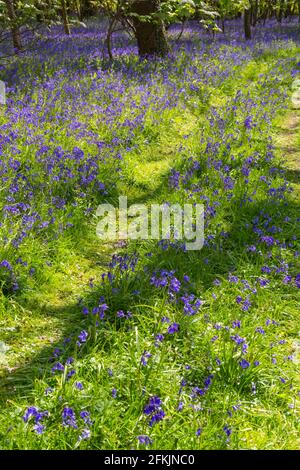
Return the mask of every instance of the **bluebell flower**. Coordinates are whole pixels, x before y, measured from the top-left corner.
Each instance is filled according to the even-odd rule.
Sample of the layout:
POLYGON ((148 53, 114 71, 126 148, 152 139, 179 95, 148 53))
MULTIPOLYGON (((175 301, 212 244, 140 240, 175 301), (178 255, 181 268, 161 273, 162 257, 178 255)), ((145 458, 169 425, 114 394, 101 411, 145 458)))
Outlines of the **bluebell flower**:
POLYGON ((86 425, 91 426, 92 424, 91 418, 90 417, 90 413, 88 411, 84 410, 79 413, 80 417, 84 422, 86 425))
POLYGON ((78 337, 78 341, 79 345, 80 345, 86 342, 88 337, 88 332, 84 330, 82 330, 78 337))
POLYGON ((242 368, 243 369, 248 369, 246 368, 250 367, 250 363, 246 360, 243 358, 239 363, 239 364, 242 368))
POLYGON ((75 413, 73 409, 69 407, 65 407, 63 410, 62 415, 62 421, 63 425, 67 427, 71 427, 75 429, 77 429, 78 425, 77 427, 76 417, 75 413))
POLYGON ((227 436, 227 438, 228 436, 229 438, 232 433, 231 427, 230 429, 228 425, 225 425, 223 428, 223 430, 227 436))
POLYGON ((80 435, 79 438, 80 442, 82 440, 86 440, 90 439, 91 435, 91 431, 88 429, 84 429, 80 435))
POLYGON ((60 372, 64 371, 64 365, 59 362, 57 363, 53 366, 51 370, 52 370, 52 374, 53 373, 56 371, 62 371, 60 372))
POLYGON ((141 357, 141 363, 143 366, 147 366, 148 362, 147 359, 151 358, 152 356, 152 354, 147 351, 144 351, 144 352, 141 357))
POLYGON ((175 323, 171 324, 168 328, 167 333, 170 334, 176 334, 174 333, 179 332, 179 325, 178 323, 175 323))
POLYGON ((45 430, 45 426, 43 424, 39 423, 35 424, 33 428, 36 433, 36 434, 40 435, 43 434, 44 430, 45 430))
POLYGON ((140 444, 147 446, 151 445, 153 442, 150 438, 149 436, 145 435, 139 435, 141 436, 137 436, 138 440, 139 440, 140 444))

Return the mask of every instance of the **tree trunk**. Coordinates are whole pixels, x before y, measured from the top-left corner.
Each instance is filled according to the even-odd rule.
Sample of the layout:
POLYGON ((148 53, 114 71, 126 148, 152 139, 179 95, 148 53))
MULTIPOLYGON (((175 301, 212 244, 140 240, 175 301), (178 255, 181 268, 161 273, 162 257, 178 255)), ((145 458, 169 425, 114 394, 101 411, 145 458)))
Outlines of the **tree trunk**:
POLYGON ((245 9, 244 12, 244 23, 245 39, 247 40, 251 40, 252 36, 251 29, 251 9, 245 9))
POLYGON ((7 9, 9 18, 12 24, 11 29, 12 38, 14 49, 17 54, 19 52, 23 50, 20 33, 17 23, 17 16, 16 14, 14 5, 13 0, 5 0, 5 2, 7 9))
POLYGON ((222 17, 221 22, 221 28, 223 33, 225 33, 225 19, 226 18, 222 17))
MULTIPOLYGON (((135 35, 137 40, 139 53, 140 56, 153 55, 165 56, 169 51, 168 43, 167 42, 165 28, 163 22, 157 18, 155 18, 151 21, 146 22, 141 20, 137 17, 133 15, 132 19, 135 31, 135 35)), ((151 0, 147 1, 143 0, 134 0, 131 7, 131 12, 141 16, 154 14, 159 11, 160 1, 158 0, 151 0)))
POLYGON ((258 9, 259 5, 258 4, 258 0, 256 0, 254 6, 253 5, 252 20, 252 26, 254 26, 255 27, 257 23, 258 17, 258 9))
POLYGON ((66 35, 70 35, 71 34, 67 11, 66 2, 65 0, 61 0, 62 17, 64 28, 65 33, 66 35))

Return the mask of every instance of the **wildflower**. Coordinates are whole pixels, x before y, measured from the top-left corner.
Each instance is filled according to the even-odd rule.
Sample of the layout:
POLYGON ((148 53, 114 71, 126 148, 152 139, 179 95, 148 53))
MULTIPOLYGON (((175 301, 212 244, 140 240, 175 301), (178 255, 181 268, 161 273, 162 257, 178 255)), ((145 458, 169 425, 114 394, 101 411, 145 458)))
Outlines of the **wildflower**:
POLYGON ((253 124, 253 118, 252 116, 248 116, 244 121, 244 124, 245 128, 250 130, 251 128, 252 130, 253 124))
POLYGON ((199 427, 196 431, 196 436, 199 437, 202 433, 202 429, 200 428, 199 427))
POLYGON ((108 305, 106 303, 102 303, 104 304, 99 305, 99 315, 100 319, 104 319, 105 317, 105 311, 109 309, 108 305))
POLYGON ((144 408, 144 414, 152 416, 149 422, 149 426, 151 427, 156 423, 160 421, 165 417, 165 413, 162 409, 162 403, 161 399, 157 396, 152 396, 149 401, 148 405, 144 408))
POLYGON ((245 343, 245 338, 241 337, 240 336, 236 334, 237 335, 233 335, 230 337, 232 341, 233 341, 238 345, 245 343))
POLYGON ((45 426, 40 423, 37 423, 33 428, 36 433, 36 434, 40 435, 44 432, 45 428, 45 426))
POLYGON ((251 306, 251 302, 248 296, 244 301, 243 303, 242 310, 244 311, 248 311, 251 306))
POLYGON ((230 429, 228 425, 225 425, 223 428, 223 430, 227 436, 228 437, 230 437, 231 433, 232 435, 232 430, 230 429))
POLYGON ((208 389, 212 383, 212 379, 214 378, 214 375, 212 374, 210 375, 204 380, 205 390, 209 390, 208 389))
POLYGON ((292 276, 286 275, 283 279, 283 284, 288 284, 292 282, 292 276))
POLYGON ((8 271, 12 271, 12 267, 10 263, 8 262, 10 261, 4 260, 0 262, 0 267, 2 267, 8 270, 8 271))
POLYGON ((170 321, 170 319, 169 318, 164 316, 163 318, 162 316, 161 322, 164 323, 169 323, 170 321))
POLYGON ((238 277, 233 275, 230 273, 229 272, 228 278, 229 282, 234 283, 238 283, 239 279, 238 277))
POLYGON ((32 416, 36 417, 38 413, 38 409, 35 407, 28 407, 23 417, 23 420, 26 424, 30 418, 32 416))
POLYGON ((156 340, 154 344, 155 344, 156 347, 158 347, 160 343, 162 343, 164 339, 165 338, 163 334, 157 334, 155 338, 155 340, 156 340))
POLYGON ((271 282, 268 279, 258 278, 257 277, 257 281, 260 285, 260 287, 265 287, 271 282))
POLYGON ((239 404, 235 405, 233 405, 232 408, 234 411, 238 411, 241 407, 241 405, 239 404))
POLYGON ((69 407, 65 407, 63 410, 62 415, 62 422, 64 426, 68 427, 72 427, 75 429, 77 429, 76 417, 75 413, 73 409, 69 407))
POLYGON ((250 363, 246 360, 243 358, 239 363, 239 364, 242 368, 243 369, 248 369, 246 368, 250 367, 250 363))
POLYGON ((273 237, 269 236, 265 236, 261 237, 261 242, 265 243, 268 246, 273 246, 275 243, 275 239, 273 237))
POLYGON ((74 375, 76 374, 76 370, 74 369, 73 369, 69 371, 67 375, 67 379, 69 379, 74 375))
POLYGON ((177 408, 177 411, 182 411, 182 410, 184 407, 184 405, 182 401, 180 401, 177 408))
POLYGON ((80 415, 80 417, 84 422, 87 426, 93 425, 92 424, 92 422, 90 418, 90 413, 88 411, 84 410, 82 411, 81 411, 79 415, 80 415))
POLYGON ((54 373, 56 371, 64 371, 64 365, 59 362, 58 362, 52 367, 51 371, 52 369, 52 373, 54 373))
POLYGON ((84 429, 79 437, 80 442, 82 440, 86 440, 90 439, 91 435, 91 431, 88 429, 84 429))
POLYGON ((145 352, 143 353, 141 359, 141 363, 143 366, 147 366, 147 358, 148 360, 151 356, 152 358, 152 354, 147 351, 143 351, 145 352))
POLYGON ((80 346, 81 346, 81 344, 85 343, 88 337, 88 332, 84 330, 82 330, 78 337, 77 345, 80 346))
POLYGON ((123 318, 128 319, 132 317, 132 313, 129 311, 126 312, 126 314, 123 310, 119 310, 116 315, 117 315, 118 318, 123 318))
POLYGON ((261 269, 262 274, 263 273, 269 274, 273 271, 272 270, 271 268, 267 266, 263 266, 261 269))
POLYGON ((149 403, 144 409, 144 413, 147 414, 151 414, 155 409, 160 408, 160 407, 162 403, 161 399, 157 396, 152 396, 149 401, 149 403))
POLYGON ((257 327, 255 330, 256 332, 264 335, 265 334, 265 330, 261 327, 257 327))
POLYGON ((170 334, 175 334, 173 333, 179 332, 179 325, 178 323, 175 323, 171 324, 168 328, 167 333, 170 334))
POLYGON ((154 414, 153 414, 150 420, 149 425, 151 427, 156 423, 162 420, 165 416, 165 412, 163 410, 159 410, 154 414))
POLYGON ((181 285, 180 281, 175 277, 173 277, 170 282, 170 286, 169 287, 170 291, 177 293, 180 291, 181 285))

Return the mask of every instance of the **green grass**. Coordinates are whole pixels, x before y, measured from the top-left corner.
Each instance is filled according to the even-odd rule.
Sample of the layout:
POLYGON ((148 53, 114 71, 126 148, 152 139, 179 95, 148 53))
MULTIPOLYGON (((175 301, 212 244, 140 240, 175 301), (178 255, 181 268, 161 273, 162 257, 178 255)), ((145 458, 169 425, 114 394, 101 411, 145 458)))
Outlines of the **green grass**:
MULTIPOLYGON (((146 434, 153 440, 151 449, 296 449, 299 445, 299 335, 299 296, 296 287, 282 282, 283 274, 262 274, 261 267, 267 264, 279 268, 281 262, 288 263, 290 276, 298 274, 295 235, 300 237, 296 220, 299 215, 298 183, 293 180, 298 169, 292 166, 286 175, 297 191, 283 200, 268 197, 260 176, 271 178, 270 167, 282 168, 285 143, 284 128, 293 110, 283 111, 276 100, 282 100, 282 91, 290 92, 291 79, 288 71, 294 66, 293 57, 298 50, 293 43, 289 51, 283 47, 244 61, 234 68, 230 76, 181 99, 177 105, 162 112, 148 108, 142 130, 133 135, 133 144, 121 164, 123 177, 113 178, 114 184, 106 199, 116 203, 118 194, 128 194, 129 203, 141 203, 186 201, 199 202, 198 195, 186 188, 171 192, 168 183, 171 168, 175 168, 183 173, 189 169, 189 158, 200 162, 203 170, 193 175, 190 183, 198 184, 209 199, 218 188, 220 211, 207 230, 216 241, 199 252, 185 252, 176 248, 161 249, 155 242, 131 242, 122 250, 114 243, 102 243, 95 235, 96 218, 83 218, 80 206, 72 219, 74 227, 55 240, 31 237, 22 248, 22 254, 36 270, 33 276, 19 275, 24 288, 15 294, 7 293, 4 280, 0 303, 0 325, 2 349, 0 353, 1 385, 0 449, 128 449, 140 447, 136 436, 146 434), (188 275, 191 281, 186 290, 203 301, 199 314, 185 317, 181 303, 169 302, 166 290, 152 287, 151 276, 160 269, 175 270, 175 276, 184 285, 183 276, 188 275), (265 227, 264 213, 273 218, 273 223, 284 229, 275 236, 287 243, 286 248, 258 246, 260 254, 248 252, 246 247, 257 242, 250 226, 253 219, 260 216, 259 227, 265 227), (233 155, 237 163, 230 173, 236 182, 234 198, 228 198, 219 173, 209 166, 205 147, 209 139, 220 144, 215 159, 230 164, 233 155), (151 428, 143 410, 152 395, 158 395, 163 402, 164 419, 151 428), (253 203, 243 204, 246 185, 238 173, 245 159, 254 154, 259 155, 258 164, 251 174, 247 196, 253 196, 253 203), (112 255, 138 252, 139 259, 135 271, 107 267, 112 255), (21 419, 29 405, 50 413, 43 421, 47 430, 41 435, 35 434, 33 418, 26 423, 21 419), (102 295, 109 307, 105 322, 95 327, 95 316, 82 316, 82 306, 92 308, 98 305, 102 295), (72 356, 75 362, 62 373, 52 374, 49 358, 56 346, 63 350, 60 362, 72 356), (234 333, 246 338, 249 350, 246 357, 252 365, 244 370, 240 365, 241 351, 230 338, 234 333), (257 124, 248 135, 243 126, 247 111, 247 92, 257 104, 251 111, 257 124), (76 412, 78 428, 62 425, 61 415, 64 407, 72 407, 76 412), (78 415, 83 409, 91 413, 91 438, 80 440, 79 435, 87 426, 78 415), (278 140, 273 163, 265 161, 270 136, 278 140), (166 316, 180 325, 180 331, 173 335, 166 334, 167 325, 160 321, 166 316), (215 376, 204 394, 191 399, 194 387, 204 388, 204 382, 211 373, 215 376), (235 298, 250 294, 252 304, 249 311, 243 311, 235 298), (88 340, 79 349, 74 345, 81 330, 88 331, 88 340), (115 275, 115 282, 101 281, 101 275, 110 269, 115 275), (117 319, 116 311, 132 311, 132 320, 117 319), (267 123, 259 106, 263 99, 272 123, 267 123), (158 347, 154 345, 154 335, 164 332, 166 338, 158 347), (239 89, 245 92, 236 102, 237 110, 234 117, 231 107, 239 89), (151 353, 147 366, 140 364, 145 350, 151 353), (258 276, 269 280, 267 287, 261 287, 257 281, 258 276), (233 133, 230 152, 226 152, 226 138, 233 133), (228 272, 239 277, 238 284, 229 281, 228 272), (76 374, 68 381, 65 374, 74 367, 76 374), (217 120, 224 118, 225 129, 218 130, 217 120), (242 329, 232 328, 232 322, 241 320, 242 329), (64 349, 61 344, 66 337, 72 338, 64 349), (226 425, 232 432, 229 438, 223 430, 226 425), (265 334, 256 333, 257 326, 264 328, 265 334), (250 284, 244 293, 242 279, 250 284), (76 381, 82 382, 83 390, 77 390, 76 381), (221 229, 231 235, 222 238, 221 229), (51 259, 51 265, 45 265, 45 259, 51 259), (273 89, 274 100, 268 98, 273 89), (185 383, 179 396, 182 379, 185 383), (49 386, 53 392, 44 394, 49 386), (177 410, 180 401, 183 409, 177 410), (203 432, 196 436, 199 427, 203 432)), ((100 126, 101 119, 78 111, 76 116, 98 132, 100 139, 109 141, 124 130, 100 126)), ((75 145, 89 152, 94 148, 86 142, 67 135, 58 125, 51 127, 54 141, 65 149, 72 149, 75 145)), ((140 100, 135 81, 127 85, 124 106, 119 122, 131 115, 130 98, 140 100)), ((298 125, 289 138, 288 149, 299 155, 300 129, 298 125)), ((34 161, 32 148, 21 142, 22 158, 34 161)), ((271 183, 277 187, 283 182, 280 173, 274 175, 271 183)), ((113 173, 114 168, 102 171, 107 181, 113 173)), ((218 57, 210 58, 212 64, 224 65, 218 57)), ((59 113, 62 105, 59 99, 53 113, 59 113)), ((111 84, 119 78, 111 71, 111 84)), ((4 248, 5 257, 14 250, 4 248)), ((7 117, 1 116, 0 121, 5 124, 7 117)), ((46 200, 40 195, 40 207, 46 200)), ((166 91, 161 83, 161 94, 166 91)))

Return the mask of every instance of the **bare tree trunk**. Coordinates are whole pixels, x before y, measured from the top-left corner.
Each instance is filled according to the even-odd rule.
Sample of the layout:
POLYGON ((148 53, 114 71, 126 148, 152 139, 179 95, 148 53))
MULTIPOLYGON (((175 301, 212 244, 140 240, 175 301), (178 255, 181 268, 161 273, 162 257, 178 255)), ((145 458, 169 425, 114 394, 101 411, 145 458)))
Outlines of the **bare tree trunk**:
MULTIPOLYGON (((164 24, 158 17, 150 21, 142 21, 137 17, 133 15, 132 20, 134 27, 140 56, 149 55, 156 55, 165 56, 169 51, 164 24)), ((134 0, 131 7, 131 12, 136 15, 145 16, 151 15, 159 12, 160 0, 134 0)))
POLYGON ((63 21, 64 29, 66 35, 70 35, 71 34, 67 11, 66 2, 65 0, 61 0, 62 17, 63 21))
POLYGON ((13 0, 5 0, 5 2, 7 9, 9 18, 12 24, 11 29, 12 39, 15 52, 18 53, 23 50, 20 33, 19 28, 17 24, 17 16, 16 14, 14 5, 13 0))
POLYGON ((251 9, 245 9, 244 12, 244 23, 245 39, 247 40, 251 40, 252 36, 251 27, 251 9))

